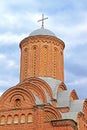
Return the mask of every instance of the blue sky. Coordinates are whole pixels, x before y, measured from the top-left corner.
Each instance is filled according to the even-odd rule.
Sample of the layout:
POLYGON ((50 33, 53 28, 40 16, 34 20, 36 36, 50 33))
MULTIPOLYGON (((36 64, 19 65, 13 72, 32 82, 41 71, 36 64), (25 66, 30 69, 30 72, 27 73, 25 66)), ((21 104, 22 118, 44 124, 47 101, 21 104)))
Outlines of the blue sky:
POLYGON ((36 21, 41 18, 42 13, 44 13, 47 18, 48 16, 48 20, 46 20, 45 24, 45 28, 46 28, 54 32, 58 38, 62 39, 65 43, 64 59, 65 63, 65 83, 68 89, 75 89, 78 95, 81 99, 86 98, 87 98, 87 0, 35 0, 0 0, 0 94, 1 94, 6 90, 11 87, 15 85, 19 82, 20 68, 20 51, 19 44, 21 40, 25 37, 26 37, 34 30, 40 28, 41 24, 36 21))

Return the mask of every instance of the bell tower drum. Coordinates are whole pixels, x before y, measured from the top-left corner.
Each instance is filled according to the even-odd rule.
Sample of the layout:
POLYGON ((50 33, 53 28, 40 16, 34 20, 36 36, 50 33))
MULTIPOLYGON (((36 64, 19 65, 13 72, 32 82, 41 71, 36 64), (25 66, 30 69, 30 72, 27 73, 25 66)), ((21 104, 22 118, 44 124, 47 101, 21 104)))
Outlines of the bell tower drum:
POLYGON ((38 20, 41 21, 42 21, 42 26, 41 28, 34 31, 30 33, 30 35, 26 38, 22 40, 20 44, 21 52, 21 58, 20 75, 20 81, 27 79, 25 78, 36 77, 51 77, 57 79, 58 79, 64 82, 64 59, 63 52, 65 45, 63 41, 61 39, 57 38, 55 34, 49 30, 44 28, 44 23, 43 21, 48 18, 44 18, 44 15, 42 15, 42 20, 38 20))

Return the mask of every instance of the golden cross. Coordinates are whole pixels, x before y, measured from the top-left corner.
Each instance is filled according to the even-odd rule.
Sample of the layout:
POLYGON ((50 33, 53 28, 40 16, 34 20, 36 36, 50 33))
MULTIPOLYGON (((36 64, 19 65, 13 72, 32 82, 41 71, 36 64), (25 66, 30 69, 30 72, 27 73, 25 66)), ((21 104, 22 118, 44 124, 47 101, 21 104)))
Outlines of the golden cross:
POLYGON ((42 21, 42 28, 44 28, 44 20, 48 19, 48 17, 44 18, 44 14, 42 14, 42 19, 38 20, 38 22, 42 21))

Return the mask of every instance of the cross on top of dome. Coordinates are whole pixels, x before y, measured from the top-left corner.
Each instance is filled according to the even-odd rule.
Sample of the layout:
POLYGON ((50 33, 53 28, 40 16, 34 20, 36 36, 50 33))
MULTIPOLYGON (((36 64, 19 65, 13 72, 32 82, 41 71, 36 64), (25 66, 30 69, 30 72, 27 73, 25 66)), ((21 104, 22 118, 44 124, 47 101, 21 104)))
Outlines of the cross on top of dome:
POLYGON ((38 20, 38 22, 42 22, 42 25, 40 29, 35 30, 32 32, 31 32, 29 36, 36 36, 40 35, 49 36, 55 36, 56 37, 54 33, 53 32, 49 30, 44 28, 44 20, 48 19, 48 17, 44 17, 44 14, 42 14, 42 19, 38 20))
POLYGON ((42 19, 38 20, 38 22, 42 22, 42 26, 40 27, 44 28, 44 20, 48 19, 48 17, 44 17, 44 14, 42 14, 42 19))

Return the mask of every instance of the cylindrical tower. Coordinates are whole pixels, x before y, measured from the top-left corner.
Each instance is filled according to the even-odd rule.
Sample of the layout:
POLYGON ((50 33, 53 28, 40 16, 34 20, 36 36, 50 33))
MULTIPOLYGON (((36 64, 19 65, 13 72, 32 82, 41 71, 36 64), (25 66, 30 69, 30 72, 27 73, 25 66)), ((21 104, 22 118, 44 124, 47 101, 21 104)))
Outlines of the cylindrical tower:
POLYGON ((29 37, 26 38, 22 40, 20 44, 21 52, 21 58, 20 75, 20 81, 21 81, 27 78, 34 77, 49 77, 61 80, 62 81, 64 81, 64 58, 63 54, 64 46, 65 46, 63 41, 56 37, 54 33, 47 29, 41 28, 36 30, 31 33, 30 33, 29 37))

